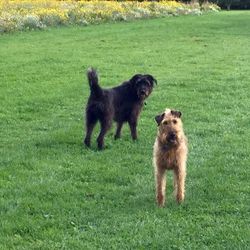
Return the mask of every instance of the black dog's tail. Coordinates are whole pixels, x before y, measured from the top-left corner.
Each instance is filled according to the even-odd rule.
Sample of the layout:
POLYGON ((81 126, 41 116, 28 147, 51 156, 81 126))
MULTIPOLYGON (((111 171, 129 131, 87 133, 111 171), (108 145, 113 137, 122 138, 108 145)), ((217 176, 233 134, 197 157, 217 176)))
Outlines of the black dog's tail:
POLYGON ((88 79, 91 92, 91 94, 96 95, 94 96, 101 97, 103 93, 103 92, 102 88, 99 86, 98 81, 98 77, 97 73, 95 69, 91 67, 87 71, 87 75, 88 79))

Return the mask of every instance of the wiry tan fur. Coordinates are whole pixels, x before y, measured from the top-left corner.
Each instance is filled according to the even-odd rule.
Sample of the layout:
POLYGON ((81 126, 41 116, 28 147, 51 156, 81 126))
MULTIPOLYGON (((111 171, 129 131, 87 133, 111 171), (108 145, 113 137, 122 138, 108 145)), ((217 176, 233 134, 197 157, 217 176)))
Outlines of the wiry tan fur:
POLYGON ((184 200, 185 190, 186 164, 188 151, 187 144, 187 139, 184 133, 183 128, 182 122, 178 114, 181 116, 181 112, 166 109, 164 113, 160 116, 156 116, 156 121, 158 117, 158 131, 156 139, 154 144, 153 155, 153 160, 155 176, 156 192, 156 198, 158 206, 164 206, 165 202, 165 198, 166 178, 165 174, 166 170, 174 170, 174 185, 176 200, 179 203, 184 200), (175 138, 173 142, 169 142, 167 139, 171 133, 175 133, 175 138))

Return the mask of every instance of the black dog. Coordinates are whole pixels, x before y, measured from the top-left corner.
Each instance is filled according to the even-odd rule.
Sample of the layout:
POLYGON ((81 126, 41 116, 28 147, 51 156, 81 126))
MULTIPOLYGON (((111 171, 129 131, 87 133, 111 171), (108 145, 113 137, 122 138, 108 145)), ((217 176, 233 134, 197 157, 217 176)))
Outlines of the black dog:
POLYGON ((156 79, 151 75, 136 74, 129 80, 116 87, 109 89, 103 89, 99 86, 97 73, 92 67, 87 71, 87 75, 91 91, 86 108, 86 126, 87 132, 84 141, 85 145, 89 147, 90 145, 92 131, 97 122, 100 121, 101 129, 100 133, 97 139, 98 147, 99 149, 103 149, 104 145, 104 137, 106 133, 110 128, 113 120, 117 123, 117 128, 115 136, 115 139, 120 138, 122 126, 124 122, 128 122, 130 127, 132 139, 137 140, 137 130, 136 132, 137 121, 145 99, 151 94, 155 83, 157 83, 156 79))

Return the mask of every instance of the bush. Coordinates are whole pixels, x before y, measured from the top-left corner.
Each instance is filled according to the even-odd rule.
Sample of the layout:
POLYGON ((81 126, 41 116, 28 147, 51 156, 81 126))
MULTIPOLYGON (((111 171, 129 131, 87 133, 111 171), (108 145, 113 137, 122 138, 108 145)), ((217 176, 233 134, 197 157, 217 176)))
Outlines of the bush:
POLYGON ((221 7, 221 8, 230 10, 231 9, 250 9, 250 0, 214 0, 210 1, 213 2, 221 7))
POLYGON ((36 28, 40 29, 45 27, 45 24, 42 23, 37 15, 26 15, 25 17, 24 15, 22 22, 21 22, 19 27, 21 27, 18 29, 22 29, 23 26, 26 29, 38 29, 36 28))
POLYGON ((38 29, 42 29, 49 26, 68 25, 68 24, 85 25, 110 21, 131 20, 136 19, 174 15, 199 15, 206 11, 214 11, 218 10, 216 5, 207 3, 202 5, 202 10, 197 3, 186 4, 175 1, 148 2, 142 2, 126 1, 122 2, 112 1, 74 1, 66 0, 62 1, 52 0, 38 0, 34 1, 30 0, 15 0, 11 1, 0 1, 0 33, 17 30, 38 29))

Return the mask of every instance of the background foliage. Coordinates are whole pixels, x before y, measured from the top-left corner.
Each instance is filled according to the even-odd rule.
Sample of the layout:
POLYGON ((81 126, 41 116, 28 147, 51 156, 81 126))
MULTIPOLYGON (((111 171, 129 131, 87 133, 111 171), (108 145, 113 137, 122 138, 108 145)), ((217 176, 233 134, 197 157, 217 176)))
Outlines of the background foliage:
POLYGON ((250 0, 214 0, 211 2, 213 2, 217 4, 223 8, 227 8, 228 10, 231 9, 250 9, 250 0))
POLYGON ((214 4, 204 4, 202 9, 202 11, 197 3, 187 4, 174 1, 150 2, 140 2, 128 1, 124 2, 110 1, 76 1, 38 0, 34 1, 28 0, 15 0, 11 1, 0 1, 0 33, 1 33, 19 30, 42 29, 53 26, 72 25, 72 24, 85 26, 89 24, 116 21, 127 21, 137 19, 143 19, 155 17, 186 15, 198 15, 208 11, 218 11, 218 6, 214 4))
MULTIPOLYGON (((250 9, 250 0, 209 0, 209 2, 214 3, 224 9, 229 9, 227 10, 234 9, 250 9)), ((198 0, 201 6, 202 5, 207 3, 207 0, 198 0)), ((189 3, 193 1, 194 0, 183 0, 183 2, 189 2, 189 3)))

